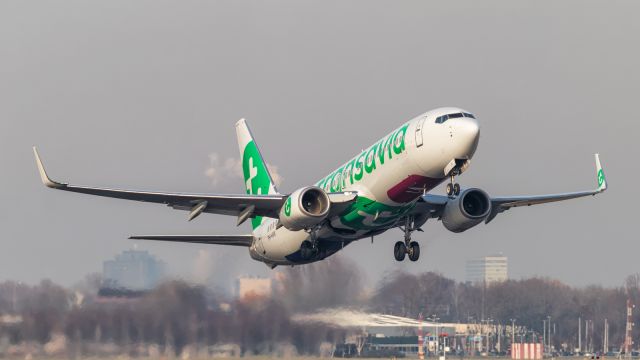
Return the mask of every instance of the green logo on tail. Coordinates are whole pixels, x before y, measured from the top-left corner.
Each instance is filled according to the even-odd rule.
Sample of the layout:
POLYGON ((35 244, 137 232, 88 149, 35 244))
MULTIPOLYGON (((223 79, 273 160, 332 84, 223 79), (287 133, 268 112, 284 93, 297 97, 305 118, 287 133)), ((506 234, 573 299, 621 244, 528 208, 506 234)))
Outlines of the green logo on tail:
POLYGON ((601 168, 598 172, 598 185, 599 187, 603 186, 604 182, 605 182, 605 178, 604 173, 602 169, 601 168))
MULTIPOLYGON (((254 141, 250 141, 245 147, 242 158, 242 168, 245 181, 245 186, 247 194, 254 195, 265 195, 269 193, 271 182, 267 170, 254 141)), ((262 217, 258 216, 251 219, 253 229, 257 228, 262 222, 262 217)))

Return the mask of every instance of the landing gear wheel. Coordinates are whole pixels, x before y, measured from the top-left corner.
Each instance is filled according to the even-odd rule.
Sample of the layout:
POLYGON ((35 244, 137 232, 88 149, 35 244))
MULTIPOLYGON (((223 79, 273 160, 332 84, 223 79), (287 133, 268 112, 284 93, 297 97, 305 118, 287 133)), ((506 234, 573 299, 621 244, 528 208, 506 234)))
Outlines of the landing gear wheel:
POLYGON ((411 242, 409 246, 408 251, 409 259, 414 262, 418 260, 420 255, 420 247, 418 243, 416 242, 411 242))
POLYGON ((314 257, 317 253, 317 248, 314 248, 313 244, 309 241, 303 241, 300 247, 300 253, 301 257, 305 260, 308 260, 314 257))
POLYGON ((403 261, 407 252, 407 248, 403 241, 399 241, 395 243, 394 248, 394 256, 397 261, 403 261))
POLYGON ((446 187, 446 194, 449 196, 453 195, 454 191, 454 187, 452 183, 448 183, 446 187))
POLYGON ((457 183, 456 182, 453 186, 453 192, 455 196, 459 195, 461 189, 459 184, 457 183))

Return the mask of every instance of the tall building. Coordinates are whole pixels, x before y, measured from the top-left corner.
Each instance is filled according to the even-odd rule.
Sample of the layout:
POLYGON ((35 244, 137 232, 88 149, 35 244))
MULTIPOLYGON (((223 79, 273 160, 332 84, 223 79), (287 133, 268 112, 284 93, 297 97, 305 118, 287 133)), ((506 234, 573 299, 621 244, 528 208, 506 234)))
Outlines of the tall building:
POLYGON ((466 261, 466 281, 472 283, 480 283, 484 282, 488 284, 497 282, 506 281, 508 278, 508 261, 507 257, 501 254, 497 254, 474 259, 466 261))
POLYGON ((166 266, 164 262, 157 259, 146 251, 132 250, 127 250, 116 256, 115 259, 103 262, 103 272, 104 286, 108 288, 122 288, 132 290, 146 290, 151 289, 157 285, 161 281, 165 274, 166 266))

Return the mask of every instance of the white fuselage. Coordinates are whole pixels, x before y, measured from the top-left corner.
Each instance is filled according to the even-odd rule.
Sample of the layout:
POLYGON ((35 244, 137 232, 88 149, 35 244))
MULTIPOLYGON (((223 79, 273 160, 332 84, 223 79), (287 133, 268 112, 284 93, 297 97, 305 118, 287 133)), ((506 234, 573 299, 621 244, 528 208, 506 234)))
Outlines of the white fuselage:
POLYGON ((332 218, 318 235, 324 247, 316 259, 303 260, 296 255, 302 242, 309 239, 309 233, 305 231, 291 231, 282 226, 278 227, 278 219, 265 219, 262 225, 254 230, 255 241, 249 252, 253 258, 271 265, 290 265, 317 261, 334 253, 352 241, 378 234, 397 225, 397 221, 410 209, 421 196, 446 180, 453 167, 460 172, 465 170, 477 147, 479 138, 479 125, 477 119, 470 117, 454 117, 439 123, 435 120, 446 114, 470 114, 460 108, 440 108, 417 116, 346 163, 316 184, 327 192, 356 191, 360 202, 346 213, 332 218))

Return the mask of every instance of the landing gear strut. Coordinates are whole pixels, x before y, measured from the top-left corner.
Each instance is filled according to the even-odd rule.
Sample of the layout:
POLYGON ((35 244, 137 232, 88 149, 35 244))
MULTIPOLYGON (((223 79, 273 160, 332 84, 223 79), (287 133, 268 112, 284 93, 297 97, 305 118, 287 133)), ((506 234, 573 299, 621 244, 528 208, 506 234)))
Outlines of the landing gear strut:
POLYGON ((321 229, 322 225, 316 225, 308 230, 309 234, 309 240, 306 240, 301 243, 300 252, 301 257, 305 260, 308 260, 316 256, 319 250, 317 245, 318 239, 317 232, 321 229))
POLYGON ((418 243, 414 241, 411 241, 411 233, 415 230, 414 225, 414 220, 412 216, 407 216, 406 219, 404 229, 400 228, 404 231, 404 241, 399 241, 395 243, 394 248, 394 256, 397 261, 403 261, 408 254, 410 261, 418 261, 420 254, 420 247, 418 243))
POLYGON ((459 174, 455 171, 452 171, 450 177, 451 181, 447 184, 446 188, 446 192, 449 197, 450 195, 450 197, 459 195, 461 189, 459 184, 455 182, 455 176, 459 174))
POLYGON ((311 241, 306 240, 301 243, 300 250, 300 254, 301 258, 305 260, 309 260, 314 257, 317 252, 317 248, 313 247, 311 241))

